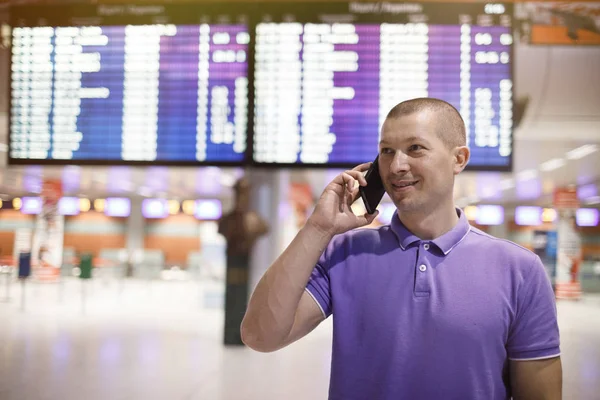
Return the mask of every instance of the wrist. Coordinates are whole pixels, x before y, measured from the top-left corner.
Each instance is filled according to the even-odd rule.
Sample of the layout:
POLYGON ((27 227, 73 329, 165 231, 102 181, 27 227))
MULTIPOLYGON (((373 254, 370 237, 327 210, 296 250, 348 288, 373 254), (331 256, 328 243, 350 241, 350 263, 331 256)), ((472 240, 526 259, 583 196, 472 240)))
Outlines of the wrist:
POLYGON ((309 218, 306 223, 302 230, 306 232, 309 237, 317 239, 320 243, 324 243, 325 247, 331 240, 335 234, 329 230, 323 228, 323 227, 316 223, 310 218, 309 218))

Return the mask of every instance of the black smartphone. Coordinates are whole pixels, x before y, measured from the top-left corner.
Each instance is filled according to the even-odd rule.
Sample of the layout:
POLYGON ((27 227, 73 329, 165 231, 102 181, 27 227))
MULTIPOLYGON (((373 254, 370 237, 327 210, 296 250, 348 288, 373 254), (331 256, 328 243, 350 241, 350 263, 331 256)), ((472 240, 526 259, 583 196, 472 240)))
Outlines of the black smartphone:
POLYGON ((367 213, 371 214, 375 213, 377 207, 385 193, 385 189, 379 172, 378 157, 378 155, 371 165, 365 176, 367 182, 367 186, 360 186, 359 189, 360 195, 364 203, 367 213))

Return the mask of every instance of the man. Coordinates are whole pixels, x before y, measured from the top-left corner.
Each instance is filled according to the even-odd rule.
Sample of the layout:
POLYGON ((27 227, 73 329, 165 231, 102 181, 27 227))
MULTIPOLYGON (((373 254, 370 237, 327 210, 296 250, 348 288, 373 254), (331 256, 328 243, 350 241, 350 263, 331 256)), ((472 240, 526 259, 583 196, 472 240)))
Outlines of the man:
POLYGON ((219 233, 225 237, 227 244, 225 312, 224 345, 243 345, 240 330, 240 326, 245 311, 248 292, 248 270, 249 254, 257 239, 268 232, 268 225, 256 212, 249 210, 250 192, 250 183, 247 178, 240 178, 234 186, 235 195, 235 202, 233 210, 219 220, 219 233))
POLYGON ((359 197, 356 184, 367 185, 363 174, 370 164, 363 164, 338 176, 326 187, 306 225, 283 253, 266 272, 255 289, 241 327, 243 341, 256 351, 271 352, 286 346, 310 332, 327 316, 334 314, 330 399, 508 399, 560 399, 562 387, 559 338, 553 292, 542 264, 536 255, 508 241, 497 239, 469 226, 465 216, 453 203, 454 178, 466 167, 470 154, 466 144, 464 122, 455 108, 440 100, 424 98, 400 103, 390 111, 382 128, 379 149, 379 169, 387 192, 398 209, 391 224, 377 229, 352 230, 370 224, 377 215, 354 216, 349 206, 359 197))

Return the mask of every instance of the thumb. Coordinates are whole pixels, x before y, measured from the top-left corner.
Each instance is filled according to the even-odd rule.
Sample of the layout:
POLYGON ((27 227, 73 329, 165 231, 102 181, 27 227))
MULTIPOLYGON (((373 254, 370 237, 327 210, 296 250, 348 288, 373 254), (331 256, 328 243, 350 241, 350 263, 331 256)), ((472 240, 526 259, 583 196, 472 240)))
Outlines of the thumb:
POLYGON ((376 210, 375 213, 371 214, 366 213, 362 216, 357 216, 359 227, 362 227, 371 224, 374 220, 379 214, 379 210, 376 210))

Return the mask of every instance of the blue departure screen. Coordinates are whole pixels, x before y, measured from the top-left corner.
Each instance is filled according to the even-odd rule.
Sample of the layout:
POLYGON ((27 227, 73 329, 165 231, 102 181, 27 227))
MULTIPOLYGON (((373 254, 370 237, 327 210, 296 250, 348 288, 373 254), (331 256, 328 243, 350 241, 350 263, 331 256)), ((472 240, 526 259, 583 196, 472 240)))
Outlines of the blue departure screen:
POLYGON ((249 37, 247 25, 232 23, 187 25, 161 24, 103 26, 15 27, 12 32, 12 57, 10 158, 15 159, 42 160, 92 160, 136 162, 243 162, 247 137, 248 78, 247 67, 249 37))
POLYGON ((256 26, 255 73, 255 106, 253 160, 263 164, 351 165, 373 160, 378 150, 380 128, 389 110, 399 102, 416 97, 436 97, 451 103, 462 115, 466 125, 468 141, 472 154, 468 169, 510 169, 512 156, 512 53, 511 10, 502 4, 365 3, 352 2, 311 17, 301 14, 292 22, 293 10, 282 10, 280 15, 272 13, 256 26))
POLYGON ((211 2, 155 5, 121 4, 24 6, 11 8, 11 103, 9 163, 136 163, 240 165, 244 163, 278 166, 349 166, 372 160, 377 152, 380 127, 389 109, 403 100, 425 96, 441 98, 453 104, 465 119, 472 157, 467 169, 509 170, 512 166, 513 82, 512 5, 500 3, 358 2, 317 2, 308 7, 298 2, 211 2))

